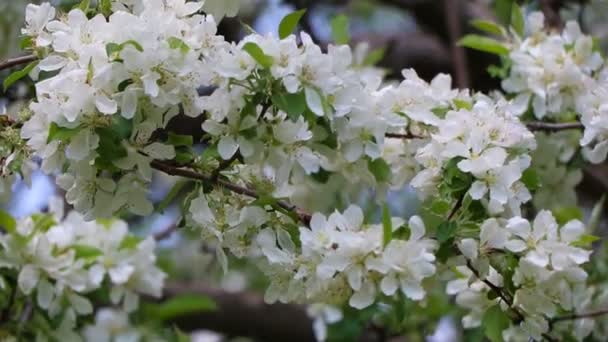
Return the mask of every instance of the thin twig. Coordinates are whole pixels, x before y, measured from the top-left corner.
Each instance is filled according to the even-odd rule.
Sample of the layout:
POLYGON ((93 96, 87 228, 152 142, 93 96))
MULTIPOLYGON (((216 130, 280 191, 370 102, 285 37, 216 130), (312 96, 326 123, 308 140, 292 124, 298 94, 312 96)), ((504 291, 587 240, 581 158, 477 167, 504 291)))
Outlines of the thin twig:
POLYGON ((178 230, 179 226, 175 223, 167 227, 163 230, 154 234, 154 239, 157 241, 161 241, 166 239, 170 237, 174 232, 178 230))
POLYGON ((13 67, 16 66, 29 63, 34 61, 38 58, 37 57, 33 55, 26 55, 28 56, 23 56, 9 59, 2 62, 0 62, 0 70, 8 69, 13 67))
POLYGON ((604 309, 602 310, 601 310, 585 313, 567 315, 555 317, 550 320, 550 324, 551 324, 562 321, 574 320, 588 318, 593 318, 605 315, 608 315, 608 309, 604 309))
MULTIPOLYGON (((214 184, 220 187, 225 188, 235 193, 257 199, 261 196, 255 191, 232 183, 221 179, 214 179, 210 177, 192 170, 180 168, 154 159, 151 163, 151 167, 172 176, 178 176, 192 179, 214 184)), ((288 203, 283 201, 277 201, 277 205, 283 209, 295 213, 299 220, 307 225, 310 223, 311 215, 288 203)))
POLYGON ((409 132, 407 133, 385 133, 385 137, 389 138, 404 139, 421 139, 425 137, 423 137, 409 132))
POLYGON ((470 83, 468 69, 467 57, 464 49, 456 43, 462 35, 462 31, 460 13, 462 2, 461 0, 444 0, 444 11, 448 29, 454 74, 455 82, 457 87, 463 89, 468 88, 470 83))
POLYGON ((525 123, 529 130, 534 131, 538 131, 555 132, 564 130, 579 129, 584 129, 583 123, 578 122, 556 123, 540 122, 527 122, 525 123))

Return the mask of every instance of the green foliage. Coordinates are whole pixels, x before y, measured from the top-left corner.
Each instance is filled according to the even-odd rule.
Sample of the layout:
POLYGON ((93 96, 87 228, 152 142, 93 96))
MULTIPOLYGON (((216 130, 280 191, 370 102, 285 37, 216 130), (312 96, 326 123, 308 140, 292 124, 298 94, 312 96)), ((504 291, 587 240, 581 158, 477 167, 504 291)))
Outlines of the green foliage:
POLYGON ((510 21, 511 26, 516 33, 521 37, 524 35, 525 31, 525 20, 523 12, 521 8, 515 3, 513 3, 511 13, 511 23, 510 21))
POLYGON ((263 50, 255 43, 251 42, 247 42, 243 47, 243 51, 244 50, 259 64, 265 68, 270 68, 273 63, 273 58, 265 54, 263 50))
POLYGON ((142 238, 134 235, 127 235, 121 242, 119 250, 120 249, 126 249, 128 250, 136 248, 139 243, 144 240, 142 238))
POLYGON ((509 49, 505 45, 498 41, 494 39, 479 35, 473 34, 466 35, 458 41, 458 45, 481 51, 490 53, 498 55, 506 55, 509 53, 509 49))
POLYGON ((501 36, 505 35, 505 31, 503 27, 491 21, 477 19, 471 21, 471 26, 481 31, 489 34, 501 36))
POLYGON ((67 142, 80 132, 80 128, 76 127, 77 128, 69 128, 58 126, 55 122, 51 122, 48 134, 47 143, 56 140, 63 142, 67 142))
POLYGON ((590 218, 587 224, 587 231, 592 233, 597 231, 598 228, 602 217, 603 210, 605 205, 606 195, 603 195, 601 198, 594 206, 591 213, 590 218))
POLYGON ((521 178, 522 183, 531 191, 532 191, 536 190, 542 186, 541 183, 541 179, 539 175, 537 173, 535 169, 529 168, 524 171, 521 178))
POLYGON ((384 203, 383 207, 382 208, 382 213, 383 235, 383 245, 386 246, 392 239, 393 230, 390 210, 387 203, 384 203))
POLYGON ((299 92, 295 94, 291 94, 286 92, 280 91, 282 92, 273 92, 271 99, 272 103, 279 109, 285 112, 289 118, 295 121, 305 112, 307 108, 305 96, 303 92, 299 92))
POLYGON ((302 9, 291 13, 285 16, 280 23, 279 28, 279 38, 284 39, 294 32, 299 22, 306 12, 306 9, 302 9))
POLYGON ((134 47, 137 51, 142 52, 144 51, 143 47, 137 42, 133 40, 129 40, 120 44, 112 43, 108 43, 106 46, 106 50, 107 56, 111 59, 118 60, 119 58, 120 52, 126 47, 130 45, 130 46, 134 47))
POLYGON ((349 20, 347 16, 343 15, 338 15, 331 20, 332 37, 335 43, 339 45, 348 44, 350 41, 349 20))
POLYGON ((455 237, 457 229, 457 225, 456 222, 450 221, 444 221, 437 227, 437 231, 436 235, 437 241, 441 244, 447 242, 455 237))
POLYGON ((99 249, 98 248, 86 245, 75 245, 71 247, 75 252, 75 253, 76 258, 79 258, 87 260, 93 260, 99 256, 103 255, 103 252, 99 249))
POLYGON ((90 0, 83 0, 78 6, 79 9, 85 13, 87 13, 87 12, 90 7, 90 0))
POLYGON ((179 38, 175 37, 172 37, 168 38, 169 47, 172 49, 179 50, 182 54, 186 54, 190 51, 190 47, 182 40, 179 38))
POLYGON ((554 215, 558 224, 562 225, 572 220, 583 220, 583 214, 582 210, 578 207, 563 207, 553 210, 554 215))
POLYGON ((362 64, 364 66, 373 66, 377 64, 384 58, 386 51, 387 50, 383 47, 372 50, 367 56, 366 56, 362 64))
POLYGON ((497 18, 500 24, 506 27, 510 26, 512 15, 512 9, 514 4, 515 4, 514 0, 496 0, 494 4, 495 12, 497 18))
POLYGON ((572 243, 573 246, 584 248, 590 248, 593 243, 594 242, 599 240, 601 239, 597 236, 592 235, 588 234, 583 234, 580 238, 572 243))
POLYGON ((1 209, 0 210, 0 227, 1 227, 5 230, 10 233, 14 232, 16 228, 16 222, 14 218, 7 212, 1 209))
POLYGON ((473 181, 472 175, 464 172, 459 169, 457 164, 463 159, 459 157, 455 157, 448 162, 444 168, 444 179, 440 186, 441 195, 442 194, 449 197, 458 198, 464 196, 470 187, 473 181))
POLYGON ((161 321, 166 321, 181 316, 201 312, 207 312, 217 310, 217 304, 212 299, 207 296, 194 294, 186 294, 173 297, 162 303, 158 304, 152 304, 147 308, 153 317, 161 321))
POLYGON ((169 131, 167 143, 176 147, 187 146, 189 147, 193 145, 193 137, 190 135, 179 135, 169 131))
POLYGON ((38 64, 38 61, 34 61, 29 64, 24 68, 11 74, 6 78, 4 79, 3 84, 4 91, 5 91, 12 85, 16 82, 27 76, 38 64))
POLYGON ((374 160, 368 160, 368 168, 375 178, 377 182, 381 183, 388 182, 391 177, 391 170, 388 164, 383 158, 378 158, 374 160))
POLYGON ((485 312, 482 319, 482 326, 484 330, 485 335, 490 341, 495 342, 502 342, 502 331, 508 328, 510 324, 510 320, 508 316, 501 310, 499 305, 494 305, 485 312))
POLYGON ((175 182, 175 183, 163 200, 158 204, 157 209, 158 212, 164 212, 164 211, 175 199, 181 192, 186 185, 190 183, 189 181, 185 180, 179 180, 175 182))
POLYGON ((98 3, 99 8, 99 12, 103 14, 105 17, 109 17, 111 15, 112 11, 112 5, 111 0, 100 0, 98 3))

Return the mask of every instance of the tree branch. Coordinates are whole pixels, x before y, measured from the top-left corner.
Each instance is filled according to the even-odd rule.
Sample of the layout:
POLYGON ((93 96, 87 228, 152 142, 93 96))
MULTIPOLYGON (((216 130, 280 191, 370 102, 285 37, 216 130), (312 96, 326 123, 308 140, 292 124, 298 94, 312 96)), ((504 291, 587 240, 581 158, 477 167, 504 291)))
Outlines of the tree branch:
POLYGON ((559 123, 537 122, 525 122, 525 124, 529 130, 534 131, 556 132, 558 131, 574 129, 584 129, 583 123, 577 122, 559 123))
POLYGON ((561 30, 563 28, 564 24, 559 12, 561 5, 561 0, 540 0, 540 7, 545 17, 545 21, 548 26, 552 28, 561 30))
POLYGON ((456 44, 458 40, 462 35, 461 18, 460 12, 462 5, 462 0, 444 0, 444 12, 447 23, 448 29, 454 74, 455 83, 458 88, 464 89, 469 87, 470 81, 468 70, 467 56, 464 49, 456 44))
POLYGON ((184 284, 170 283, 165 286, 164 298, 187 294, 201 294, 209 297, 214 300, 217 305, 217 311, 190 313, 176 318, 171 322, 183 330, 188 331, 207 329, 222 333, 229 337, 246 336, 262 341, 280 341, 301 342, 314 341, 315 339, 312 327, 312 320, 307 316, 304 307, 298 305, 284 304, 266 304, 259 295, 252 293, 232 293, 199 284, 184 284))
MULTIPOLYGON (((225 188, 235 193, 257 199, 261 196, 255 191, 232 183, 221 179, 213 179, 212 177, 204 175, 195 171, 174 166, 158 160, 153 160, 151 163, 151 167, 172 176, 178 176, 213 184, 220 187, 225 188)), ((277 201, 278 206, 287 211, 295 213, 299 220, 303 223, 307 225, 310 223, 311 215, 284 201, 277 201)))
POLYGON ((23 56, 9 59, 2 62, 0 62, 0 70, 8 69, 13 67, 16 66, 29 63, 34 61, 38 58, 37 57, 33 55, 26 55, 28 56, 23 56))

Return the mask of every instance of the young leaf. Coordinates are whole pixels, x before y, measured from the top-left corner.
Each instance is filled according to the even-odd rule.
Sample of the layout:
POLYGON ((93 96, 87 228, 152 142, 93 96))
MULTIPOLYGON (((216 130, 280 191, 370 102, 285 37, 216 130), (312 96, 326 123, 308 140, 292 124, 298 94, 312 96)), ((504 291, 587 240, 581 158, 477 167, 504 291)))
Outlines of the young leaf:
POLYGON ((512 14, 511 14, 513 6, 514 0, 495 0, 495 8, 496 16, 498 19, 499 23, 506 27, 510 26, 511 22, 512 14))
POLYGON ((604 205, 605 205, 606 195, 603 195, 601 198, 594 206, 591 213, 590 218, 587 224, 587 232, 591 233, 596 232, 599 226, 603 211, 604 205))
POLYGON ((169 132, 168 136, 168 140, 167 143, 174 146, 178 147, 179 146, 185 146, 189 147, 193 145, 193 137, 190 135, 179 135, 172 132, 169 132))
POLYGON ((90 6, 90 0, 84 0, 79 4, 78 8, 86 14, 90 6))
POLYGON ((391 177, 391 171, 390 167, 385 160, 381 158, 378 158, 374 160, 368 160, 368 168, 375 178, 377 182, 381 183, 389 181, 391 177))
POLYGON ((383 245, 386 246, 392 240, 392 236, 393 232, 391 215, 390 210, 387 203, 384 203, 382 211, 383 236, 383 245))
POLYGON ((497 24, 491 21, 489 21, 477 19, 478 20, 475 20, 471 21, 471 25, 477 29, 486 33, 501 36, 505 34, 505 32, 504 28, 497 24))
POLYGON ((158 204, 157 211, 162 213, 173 201, 181 191, 184 187, 186 185, 190 182, 186 180, 181 179, 183 180, 178 180, 173 186, 169 192, 162 201, 158 204))
POLYGON ((515 3, 513 3, 511 13, 511 23, 510 21, 511 26, 516 33, 522 38, 525 32, 525 21, 522 9, 515 3))
POLYGON ((286 113, 291 120, 298 120, 299 116, 303 114, 307 107, 306 100, 304 93, 300 92, 295 94, 291 94, 286 92, 274 92, 271 98, 272 103, 278 108, 286 113))
POLYGON ((338 15, 331 20, 332 36, 335 43, 339 45, 348 44, 351 39, 349 29, 349 22, 348 18, 344 15, 338 15))
POLYGON ((455 236, 457 226, 455 222, 449 221, 444 221, 438 226, 436 235, 437 241, 441 244, 445 243, 446 242, 455 236))
POLYGON ((93 259, 99 256, 103 255, 103 252, 99 249, 95 247, 86 245, 74 245, 71 247, 75 252, 75 254, 76 258, 85 259, 93 259))
POLYGON ((190 51, 190 47, 182 40, 176 37, 170 37, 168 40, 169 46, 171 49, 175 49, 180 50, 181 54, 186 54, 190 51))
POLYGON ((575 241, 571 243, 571 245, 576 247, 587 248, 591 246, 593 242, 600 240, 600 238, 596 236, 588 234, 583 234, 580 238, 575 241))
POLYGON ((386 50, 384 47, 383 47, 372 50, 367 56, 366 56, 362 63, 363 66, 373 66, 377 64, 384 58, 386 50))
POLYGON ((481 51, 482 51, 498 55, 506 55, 509 53, 509 49, 497 40, 490 38, 478 35, 472 34, 468 34, 458 41, 458 45, 481 51))
POLYGON ((289 14, 284 17, 281 22, 279 26, 279 39, 283 39, 287 38, 290 34, 294 32, 299 22, 305 13, 307 9, 302 9, 289 14))
POLYGON ((7 212, 1 209, 0 210, 0 227, 1 227, 6 231, 10 233, 14 232, 16 228, 16 220, 7 212))
POLYGON ((172 298, 156 306, 155 309, 156 317, 163 321, 169 320, 181 316, 198 312, 205 312, 217 310, 217 305, 211 298, 201 295, 187 294, 185 295, 180 295, 172 298))
POLYGON ((55 123, 53 121, 50 125, 48 134, 47 143, 52 142, 50 141, 58 140, 63 142, 68 141, 73 137, 81 131, 78 127, 74 128, 67 128, 59 126, 55 123))
POLYGON ((539 176, 536 171, 537 170, 532 169, 528 169, 523 172, 521 179, 522 183, 531 191, 533 191, 541 187, 541 180, 539 176))
POLYGON ((502 332, 510 326, 510 320, 506 313, 501 310, 499 305, 495 305, 487 310, 483 316, 481 326, 484 327, 485 336, 492 342, 502 342, 502 332))
POLYGON ((29 74, 38 64, 38 61, 34 61, 29 64, 23 69, 15 72, 10 75, 4 80, 3 85, 4 91, 5 91, 12 85, 19 80, 23 78, 29 74))
POLYGON ((265 54, 261 48, 256 44, 252 42, 247 42, 242 48, 258 63, 265 68, 271 67, 273 63, 273 58, 265 54))
POLYGON ((112 13, 112 7, 111 0, 100 0, 99 3, 99 10, 105 17, 109 17, 112 13))
POLYGON ((572 220, 583 220, 583 214, 580 208, 576 207, 563 207, 558 209, 552 210, 558 224, 562 225, 572 220))

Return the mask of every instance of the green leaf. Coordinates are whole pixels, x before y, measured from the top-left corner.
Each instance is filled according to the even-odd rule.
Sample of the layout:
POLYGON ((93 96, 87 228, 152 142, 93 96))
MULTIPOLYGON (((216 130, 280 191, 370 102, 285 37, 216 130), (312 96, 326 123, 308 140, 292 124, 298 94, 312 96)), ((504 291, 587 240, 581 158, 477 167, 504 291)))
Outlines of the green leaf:
POLYGON ((186 54, 190 51, 190 47, 182 40, 180 38, 174 37, 173 37, 168 38, 169 48, 173 49, 181 50, 179 51, 183 53, 181 54, 186 54))
POLYGON ((1 209, 0 210, 0 226, 9 233, 14 233, 17 225, 16 220, 7 212, 1 209))
POLYGON ((105 17, 109 17, 112 13, 112 9, 111 0, 100 0, 99 3, 99 10, 105 17))
POLYGON ((86 14, 90 6, 90 0, 84 0, 79 4, 78 8, 86 14))
POLYGON ((110 43, 106 44, 106 50, 107 56, 111 59, 118 59, 119 55, 119 54, 125 47, 130 45, 136 49, 137 51, 142 52, 145 50, 143 48, 137 41, 133 40, 129 40, 122 43, 123 44, 110 43))
POLYGON ((155 310, 156 317, 162 321, 166 321, 181 316, 201 312, 207 312, 216 310, 218 305, 210 298, 206 296, 193 294, 186 294, 174 297, 162 303, 155 306, 155 310))
POLYGON ((52 141, 57 140, 64 142, 68 141, 80 132, 80 127, 73 128, 69 128, 58 126, 54 121, 50 125, 48 134, 47 143, 52 141))
POLYGON ((102 164, 100 166, 108 167, 107 163, 111 164, 112 161, 126 157, 128 154, 126 148, 122 144, 124 137, 122 137, 119 131, 117 131, 111 127, 103 127, 95 129, 95 131, 99 137, 99 142, 98 147, 96 150, 98 154, 97 160, 102 164))
POLYGON ((6 78, 4 79, 3 84, 4 91, 5 91, 12 85, 19 80, 25 77, 37 66, 39 62, 38 61, 34 61, 29 64, 23 69, 15 72, 11 74, 6 78))
POLYGON ((374 66, 380 62, 384 57, 387 50, 383 47, 372 50, 367 56, 366 56, 362 63, 363 66, 374 66))
POLYGON ((445 243, 446 242, 454 237, 456 233, 457 225, 455 222, 449 221, 444 221, 438 226, 436 235, 437 241, 441 244, 445 243))
POLYGON ((182 179, 175 182, 175 183, 163 200, 158 204, 157 211, 160 212, 164 212, 164 211, 173 201, 182 190, 189 182, 190 181, 184 180, 182 179))
POLYGON ((525 21, 522 8, 515 3, 513 3, 511 13, 511 23, 510 21, 511 26, 516 33, 521 37, 523 37, 525 33, 525 21))
POLYGON ((471 110, 473 107, 473 105, 469 102, 465 100, 455 99, 453 101, 456 108, 457 109, 462 109, 471 110))
POLYGON ((495 305, 488 309, 483 316, 481 325, 484 329, 485 336, 492 342, 502 342, 502 332, 509 327, 510 323, 509 317, 501 310, 499 305, 495 305))
POLYGON ((179 135, 172 132, 169 132, 168 137, 168 144, 175 146, 185 146, 189 147, 193 145, 193 137, 189 135, 179 135))
POLYGON ((592 233, 597 231, 598 228, 601 220, 604 206, 605 205, 606 195, 603 195, 601 198, 594 206, 591 213, 590 218, 587 224, 587 231, 592 233))
POLYGON ((385 246, 392 240, 392 236, 393 232, 391 215, 390 210, 387 203, 384 203, 382 210, 382 214, 383 234, 383 245, 385 246))
POLYGON ((177 341, 178 342, 191 342, 191 338, 189 334, 187 334, 182 331, 177 327, 174 327, 174 331, 177 341))
POLYGON ((525 170, 522 174, 521 180, 524 185, 531 191, 537 190, 541 185, 541 180, 535 169, 530 168, 525 170))
POLYGON ((495 10, 499 23, 506 27, 510 26, 511 22, 512 14, 511 15, 514 1, 512 0, 496 0, 494 6, 495 10))
POLYGON ((143 239, 140 237, 133 235, 127 235, 121 242, 121 243, 118 250, 123 249, 131 250, 136 248, 143 239))
POLYGON ((486 33, 497 35, 501 36, 505 34, 505 31, 503 27, 494 22, 483 20, 478 19, 471 21, 471 25, 475 28, 486 33))
POLYGON ((287 38, 290 34, 294 32, 299 22, 305 13, 307 9, 302 9, 289 14, 284 17, 280 23, 279 28, 279 39, 283 39, 287 38))
POLYGON ((576 207, 563 207, 553 210, 554 215, 558 224, 562 225, 572 220, 583 220, 583 214, 580 208, 576 207))
POLYGON ((458 41, 458 45, 481 51, 490 53, 498 55, 506 55, 509 53, 509 49, 504 45, 498 41, 494 39, 474 34, 468 34, 458 41))
POLYGON ((391 170, 388 164, 383 158, 378 158, 374 160, 368 160, 368 168, 375 178, 377 182, 381 183, 388 182, 391 177, 391 170))
POLYGON ((34 41, 33 37, 29 36, 25 36, 20 42, 20 44, 19 46, 21 50, 25 50, 28 49, 33 48, 34 45, 34 41))
POLYGON ((84 245, 74 245, 71 247, 75 252, 75 254, 76 258, 83 259, 89 259, 87 260, 93 259, 99 256, 103 255, 103 252, 98 248, 92 246, 84 245))
POLYGON ((257 44, 252 42, 248 42, 243 46, 243 50, 244 50, 259 64, 265 68, 270 68, 273 63, 273 57, 266 55, 263 51, 257 44))
POLYGON ((571 243, 571 245, 577 247, 586 248, 591 246, 593 242, 600 240, 600 237, 588 234, 583 234, 580 238, 575 241, 571 243))
POLYGON ((332 36, 334 42, 338 45, 348 44, 350 42, 349 21, 348 17, 344 15, 338 15, 331 20, 332 36))
POLYGON ((307 107, 306 102, 305 96, 303 92, 292 94, 285 92, 274 92, 271 98, 272 103, 278 108, 286 113, 289 118, 295 121, 304 113, 307 107))

